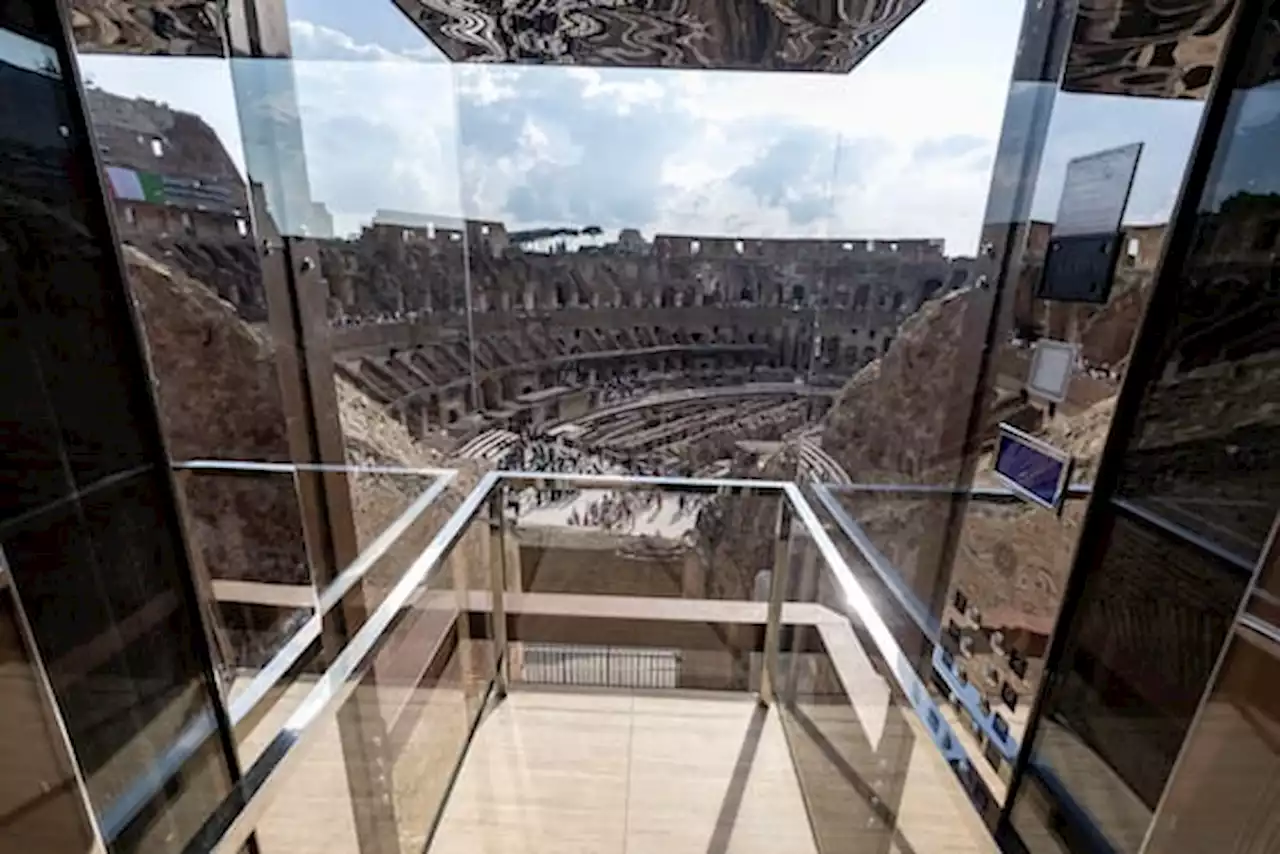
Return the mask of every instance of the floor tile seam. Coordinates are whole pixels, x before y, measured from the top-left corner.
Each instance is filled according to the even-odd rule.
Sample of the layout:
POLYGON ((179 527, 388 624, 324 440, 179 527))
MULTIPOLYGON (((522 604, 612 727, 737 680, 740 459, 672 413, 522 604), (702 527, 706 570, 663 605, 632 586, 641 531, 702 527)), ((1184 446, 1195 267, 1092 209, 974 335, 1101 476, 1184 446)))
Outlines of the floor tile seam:
POLYGON ((629 724, 626 759, 626 780, 624 786, 623 817, 621 854, 626 854, 630 835, 631 786, 632 782, 632 768, 636 712, 636 696, 633 691, 630 696, 629 724))

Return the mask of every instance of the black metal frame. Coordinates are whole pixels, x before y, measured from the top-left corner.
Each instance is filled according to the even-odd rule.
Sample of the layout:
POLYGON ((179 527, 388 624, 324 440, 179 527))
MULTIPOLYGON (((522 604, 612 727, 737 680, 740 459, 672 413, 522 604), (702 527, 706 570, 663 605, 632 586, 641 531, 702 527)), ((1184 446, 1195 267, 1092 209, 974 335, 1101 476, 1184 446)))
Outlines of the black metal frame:
POLYGON ((1034 745, 1044 709, 1061 679, 1060 669, 1087 579, 1087 569, 1101 561, 1108 544, 1108 532, 1117 511, 1113 506, 1125 456, 1147 388, 1159 369, 1164 334, 1176 317, 1178 290, 1198 219, 1198 204, 1207 186, 1235 90, 1234 82, 1246 61, 1249 42, 1266 4, 1242 1, 1238 6, 1205 106, 1195 143, 1153 279, 1153 288, 1135 340, 1094 483, 1094 496, 1086 509, 1061 608, 1046 655, 1044 679, 1032 709, 996 833, 999 843, 1013 850, 1025 849, 1012 825, 1012 814, 1025 775, 1032 772, 1034 745))
MULTIPOLYGON (((101 259, 100 271, 105 281, 114 287, 109 299, 125 345, 120 349, 126 372, 137 380, 136 396, 141 412, 139 424, 145 446, 151 450, 151 459, 144 474, 152 480, 158 492, 162 527, 172 532, 172 549, 180 582, 181 606, 191 623, 203 636, 186 639, 193 645, 213 711, 216 735, 232 788, 242 779, 232 730, 218 682, 209 627, 204 616, 192 567, 192 555, 184 536, 175 483, 169 471, 170 454, 160 423, 159 409, 149 379, 151 374, 138 318, 129 295, 125 265, 105 185, 105 171, 98 155, 99 149, 85 106, 84 88, 77 63, 66 0, 53 3, 32 3, 41 38, 55 53, 60 67, 62 88, 72 126, 69 136, 75 160, 82 165, 87 191, 81 199, 90 237, 101 259)), ((249 850, 256 853, 256 844, 250 839, 249 850)))
MULTIPOLYGON (((151 374, 139 318, 128 295, 127 273, 105 183, 105 169, 99 158, 100 149, 85 107, 84 87, 73 47, 74 41, 65 0, 49 5, 50 13, 57 15, 60 37, 54 47, 64 74, 64 82, 73 123, 72 139, 77 141, 77 157, 92 165, 92 189, 96 190, 86 210, 92 232, 100 244, 107 279, 118 285, 117 296, 127 320, 124 330, 133 364, 128 366, 141 381, 139 395, 143 402, 146 417, 142 424, 148 445, 158 450, 154 473, 161 497, 166 527, 175 532, 183 531, 176 487, 169 470, 171 455, 161 427, 159 410, 149 378, 151 374)), ((193 573, 189 543, 180 535, 175 537, 175 558, 179 564, 184 604, 193 625, 203 629, 203 641, 196 651, 211 698, 218 700, 221 696, 212 649, 211 635, 199 602, 199 594, 193 573)), ((237 783, 241 774, 232 728, 224 704, 213 702, 218 739, 226 760, 232 786, 237 783)))

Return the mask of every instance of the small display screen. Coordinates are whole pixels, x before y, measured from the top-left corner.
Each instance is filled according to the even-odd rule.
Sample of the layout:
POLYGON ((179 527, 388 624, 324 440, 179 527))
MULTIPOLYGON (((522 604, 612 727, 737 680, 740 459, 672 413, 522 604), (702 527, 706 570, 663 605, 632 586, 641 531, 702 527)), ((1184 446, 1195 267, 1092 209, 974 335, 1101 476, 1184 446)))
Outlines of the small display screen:
POLYGON ((1027 496, 1048 507, 1057 508, 1065 482, 1067 462, 1044 451, 1008 432, 1002 431, 999 437, 995 465, 998 474, 1021 489, 1027 496))

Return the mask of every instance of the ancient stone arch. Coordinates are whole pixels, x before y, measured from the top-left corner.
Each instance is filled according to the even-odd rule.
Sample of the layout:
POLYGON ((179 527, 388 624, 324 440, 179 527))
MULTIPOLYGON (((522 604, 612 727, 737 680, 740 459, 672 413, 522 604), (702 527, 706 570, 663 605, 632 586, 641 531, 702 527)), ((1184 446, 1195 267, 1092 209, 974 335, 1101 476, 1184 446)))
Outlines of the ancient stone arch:
POLYGON ((870 286, 866 284, 862 284, 857 287, 854 294, 853 303, 854 310, 862 310, 866 308, 870 298, 870 286))

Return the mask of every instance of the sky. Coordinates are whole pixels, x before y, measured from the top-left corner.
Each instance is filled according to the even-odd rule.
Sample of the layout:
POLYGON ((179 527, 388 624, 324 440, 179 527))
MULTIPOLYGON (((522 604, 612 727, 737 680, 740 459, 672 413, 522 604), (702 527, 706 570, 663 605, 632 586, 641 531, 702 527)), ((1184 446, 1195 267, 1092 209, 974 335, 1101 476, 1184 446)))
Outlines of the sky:
POLYGON ((52 48, 6 29, 0 28, 0 61, 28 70, 48 72, 59 67, 55 51, 52 48))
MULTIPOLYGON (((1022 13, 1023 0, 983 0, 983 15, 974 15, 972 0, 929 0, 849 75, 791 74, 450 64, 389 2, 351 3, 344 0, 289 0, 294 89, 259 98, 259 108, 296 114, 306 161, 306 193, 327 205, 339 233, 355 233, 379 209, 501 220, 510 228, 598 225, 608 232, 633 226, 649 237, 661 232, 752 237, 944 238, 949 254, 971 254, 980 234, 1022 13)), ((1126 219, 1150 223, 1167 217, 1199 117, 1200 104, 1060 94, 1032 207, 1034 217, 1052 220, 1068 159, 1132 141, 1147 142, 1126 219)), ((255 109, 237 110, 232 65, 215 59, 84 56, 81 68, 94 85, 117 94, 148 97, 203 116, 219 134, 243 172, 255 109)), ((264 166, 252 170, 257 181, 271 172, 264 166)))

